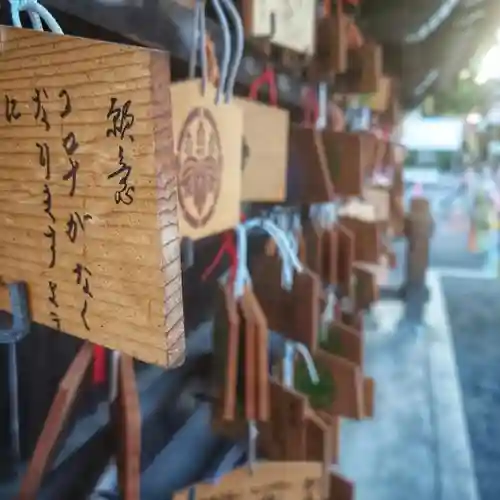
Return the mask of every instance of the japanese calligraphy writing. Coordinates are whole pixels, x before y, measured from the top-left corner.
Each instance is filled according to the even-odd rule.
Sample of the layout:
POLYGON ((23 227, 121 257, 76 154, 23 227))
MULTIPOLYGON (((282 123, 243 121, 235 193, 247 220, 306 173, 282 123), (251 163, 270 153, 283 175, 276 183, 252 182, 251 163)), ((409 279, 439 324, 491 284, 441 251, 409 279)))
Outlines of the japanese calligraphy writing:
POLYGON ((5 95, 5 116, 8 122, 11 124, 12 120, 17 120, 21 117, 21 113, 17 110, 17 106, 18 102, 15 98, 12 98, 7 95, 5 95))
POLYGON ((73 132, 69 132, 62 140, 62 144, 64 149, 67 155, 70 164, 70 168, 63 176, 63 180, 67 181, 69 180, 71 181, 70 196, 73 197, 75 193, 76 187, 77 173, 80 165, 78 161, 71 157, 78 149, 79 145, 73 132))
MULTIPOLYGON (((53 198, 50 184, 45 182, 43 186, 43 202, 44 212, 50 220, 44 235, 49 241, 50 258, 48 264, 49 269, 55 268, 57 261, 57 241, 56 218, 53 212, 53 198)), ((49 99, 48 91, 44 88, 34 88, 31 99, 34 104, 33 116, 37 124, 42 124, 46 133, 51 129, 49 118, 45 105, 49 99)), ((35 143, 38 155, 38 164, 45 170, 44 181, 51 181, 51 151, 48 143, 41 140, 35 143)), ((59 304, 57 296, 58 285, 56 281, 48 280, 48 301, 51 308, 50 315, 51 321, 59 331, 61 327, 61 321, 58 314, 59 304)), ((7 121, 17 120, 21 115, 17 108, 17 100, 5 95, 5 113, 7 121)), ((71 112, 71 100, 67 90, 60 90, 58 97, 64 99, 64 108, 59 114, 63 118, 71 112)), ((78 147, 75 135, 70 133, 63 140, 64 151, 73 153, 78 147)), ((71 192, 74 193, 76 180, 74 174, 71 169, 66 180, 72 180, 71 192)))
MULTIPOLYGON (((122 141, 127 136, 132 143, 135 137, 130 133, 136 119, 130 110, 132 104, 129 99, 121 106, 117 105, 118 99, 114 97, 110 97, 110 106, 106 118, 111 121, 111 127, 106 130, 106 136, 118 138, 122 141)), ((119 184, 120 188, 115 192, 114 198, 116 204, 131 205, 134 199, 135 186, 129 183, 130 177, 132 170, 132 166, 127 163, 125 159, 125 152, 123 146, 119 144, 118 149, 118 167, 108 175, 108 179, 119 178, 119 184)))
POLYGON ((63 180, 67 181, 69 180, 71 181, 71 185, 69 193, 70 197, 73 197, 75 193, 76 187, 76 175, 78 171, 79 167, 79 162, 71 158, 69 158, 70 165, 70 169, 63 175, 63 180))
POLYGON ((80 313, 81 318, 85 328, 90 332, 90 327, 87 318, 87 313, 89 304, 87 299, 93 299, 93 295, 90 289, 90 278, 92 275, 91 271, 85 266, 79 263, 78 262, 72 272, 76 275, 76 283, 81 287, 85 297, 80 313))
POLYGON ((115 203, 117 204, 122 203, 126 205, 130 205, 133 201, 133 194, 135 190, 135 186, 129 186, 128 181, 132 168, 132 167, 126 164, 124 160, 123 151, 123 147, 119 146, 118 158, 119 160, 119 166, 117 170, 108 175, 108 179, 110 179, 122 175, 119 181, 119 185, 122 185, 121 189, 115 192, 115 203))
POLYGON ((70 114, 72 110, 72 107, 70 95, 68 93, 65 89, 61 89, 58 95, 59 98, 63 98, 65 101, 65 105, 64 109, 60 114, 60 118, 64 118, 70 114))
POLYGON ((49 122, 48 117, 43 101, 43 99, 48 100, 48 95, 46 89, 42 89, 34 88, 34 94, 32 100, 35 104, 35 109, 34 116, 36 121, 41 123, 45 126, 45 130, 49 131, 51 127, 49 122))
POLYGON ((51 255, 50 262, 48 266, 50 268, 54 268, 54 267, 56 263, 56 232, 53 226, 49 224, 47 231, 44 232, 44 236, 50 240, 50 249, 51 255))
POLYGON ((49 296, 49 302, 57 308, 59 307, 57 300, 56 291, 57 293, 57 283, 53 282, 54 281, 50 281, 48 282, 50 295, 49 296))
POLYGON ((50 150, 48 144, 44 142, 41 144, 37 142, 36 145, 39 151, 39 165, 45 169, 45 180, 50 180, 51 171, 50 166, 50 150))
POLYGON ((70 156, 74 154, 77 150, 79 146, 79 144, 74 133, 70 132, 63 138, 62 143, 65 151, 68 156, 70 156))
POLYGON ((66 224, 66 233, 71 242, 74 243, 77 237, 79 227, 83 231, 85 231, 85 222, 92 219, 92 215, 88 214, 81 215, 77 212, 75 212, 70 214, 69 218, 66 224))
MULTIPOLYGON (((110 100, 110 106, 106 116, 107 119, 111 119, 112 123, 112 127, 107 129, 106 134, 107 137, 113 136, 118 137, 123 140, 127 131, 132 128, 135 121, 135 118, 133 114, 129 112, 130 107, 132 103, 128 99, 121 107, 117 105, 118 99, 113 96, 110 100)), ((135 141, 133 135, 129 134, 128 136, 131 142, 135 141)))
POLYGON ((44 188, 43 193, 44 191, 45 197, 43 202, 45 209, 44 207, 44 212, 49 216, 52 222, 53 223, 57 222, 52 212, 52 197, 49 185, 48 184, 44 184, 44 188))
POLYGON ((55 311, 51 311, 50 314, 52 320, 56 329, 56 330, 60 331, 61 329, 61 321, 58 315, 55 311))
MULTIPOLYGON (((48 32, 3 26, 0 89, 0 138, 2 145, 0 168, 1 232, 0 273, 10 283, 27 283, 32 321, 46 328, 119 351, 146 362, 172 368, 180 362, 185 350, 184 310, 182 304, 179 214, 177 208, 176 145, 173 136, 173 121, 178 119, 172 107, 169 57, 150 49, 71 36, 58 37, 48 32)), ((9 292, 0 293, 0 309, 10 310, 9 292)), ((210 154, 210 135, 206 135, 207 150, 210 154)))

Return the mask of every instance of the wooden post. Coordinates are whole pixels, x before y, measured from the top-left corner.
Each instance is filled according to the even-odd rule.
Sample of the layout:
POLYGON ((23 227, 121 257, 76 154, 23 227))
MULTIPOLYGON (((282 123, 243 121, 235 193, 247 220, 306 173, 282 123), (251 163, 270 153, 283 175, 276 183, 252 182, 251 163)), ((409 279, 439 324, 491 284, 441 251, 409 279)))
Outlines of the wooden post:
POLYGON ((407 239, 406 273, 400 294, 408 301, 410 298, 418 296, 426 300, 428 295, 425 284, 426 274, 429 264, 429 258, 430 240, 433 230, 434 223, 431 214, 428 200, 418 197, 412 200, 410 210, 405 222, 405 235, 407 239))

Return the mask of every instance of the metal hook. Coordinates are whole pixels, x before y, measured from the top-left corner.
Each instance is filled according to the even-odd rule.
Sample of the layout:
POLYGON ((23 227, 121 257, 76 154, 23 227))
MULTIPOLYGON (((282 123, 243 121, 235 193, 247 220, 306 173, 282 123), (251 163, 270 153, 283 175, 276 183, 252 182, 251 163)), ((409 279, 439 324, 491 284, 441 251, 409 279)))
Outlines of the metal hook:
POLYGON ((222 0, 211 0, 222 29, 224 46, 223 51, 223 56, 220 73, 220 79, 216 94, 216 104, 218 104, 225 87, 228 75, 228 71, 231 58, 231 36, 228 22, 220 2, 222 0))
POLYGON ((225 101, 229 102, 233 94, 237 73, 243 58, 244 50, 244 28, 242 20, 238 11, 234 5, 232 0, 222 0, 222 1, 234 23, 236 28, 236 46, 234 59, 232 62, 230 71, 228 77, 225 92, 225 101))

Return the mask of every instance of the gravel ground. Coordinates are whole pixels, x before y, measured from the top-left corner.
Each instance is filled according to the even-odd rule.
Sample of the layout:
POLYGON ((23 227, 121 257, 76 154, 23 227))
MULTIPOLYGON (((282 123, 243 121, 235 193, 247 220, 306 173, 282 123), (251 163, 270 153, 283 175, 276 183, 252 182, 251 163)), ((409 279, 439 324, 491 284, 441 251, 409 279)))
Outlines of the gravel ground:
POLYGON ((492 281, 451 278, 443 278, 443 288, 445 293, 451 324, 466 416, 469 428, 481 500, 500 500, 500 306, 500 281, 492 281))

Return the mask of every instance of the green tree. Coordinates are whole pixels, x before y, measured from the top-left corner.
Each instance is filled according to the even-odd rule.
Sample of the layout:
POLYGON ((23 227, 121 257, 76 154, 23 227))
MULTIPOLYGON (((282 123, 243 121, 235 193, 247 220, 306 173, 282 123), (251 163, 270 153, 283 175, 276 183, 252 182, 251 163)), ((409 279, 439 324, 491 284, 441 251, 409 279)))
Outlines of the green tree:
POLYGON ((488 87, 484 85, 478 85, 471 76, 467 78, 457 78, 452 86, 436 91, 433 96, 434 100, 434 105, 433 114, 442 116, 445 115, 462 115, 467 114, 473 110, 485 110, 489 97, 488 87))

